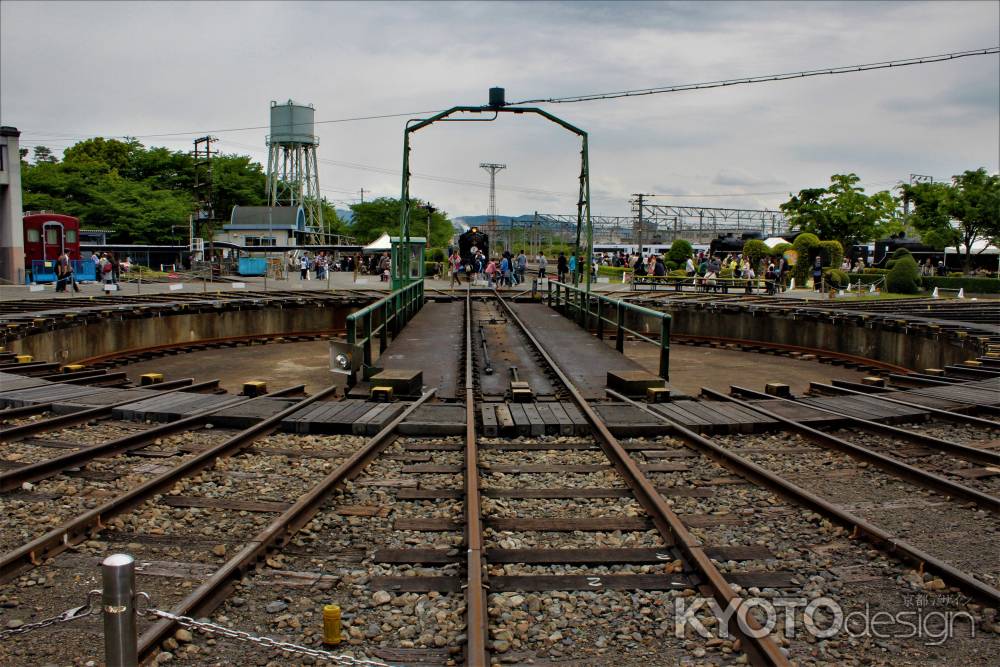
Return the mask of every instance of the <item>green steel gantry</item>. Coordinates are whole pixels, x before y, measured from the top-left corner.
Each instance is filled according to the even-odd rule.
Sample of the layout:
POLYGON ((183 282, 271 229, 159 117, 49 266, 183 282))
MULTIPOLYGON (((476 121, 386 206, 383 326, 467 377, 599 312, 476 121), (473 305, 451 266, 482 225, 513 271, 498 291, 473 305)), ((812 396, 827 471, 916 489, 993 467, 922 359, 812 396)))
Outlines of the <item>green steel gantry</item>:
POLYGON ((540 108, 509 106, 503 101, 503 89, 490 89, 490 104, 483 106, 456 106, 424 119, 412 119, 407 122, 404 132, 400 232, 402 251, 398 253, 400 261, 392 265, 392 290, 398 290, 414 280, 410 275, 410 219, 411 215, 409 158, 411 149, 410 144, 411 134, 436 122, 490 122, 496 120, 499 113, 536 114, 579 136, 582 140, 576 239, 574 251, 579 260, 573 279, 574 284, 578 284, 582 271, 585 283, 585 291, 589 294, 591 287, 590 261, 593 255, 593 232, 591 220, 588 141, 588 133, 540 108), (486 119, 448 119, 456 113, 492 113, 494 117, 486 119), (586 255, 581 255, 581 234, 585 229, 586 255))

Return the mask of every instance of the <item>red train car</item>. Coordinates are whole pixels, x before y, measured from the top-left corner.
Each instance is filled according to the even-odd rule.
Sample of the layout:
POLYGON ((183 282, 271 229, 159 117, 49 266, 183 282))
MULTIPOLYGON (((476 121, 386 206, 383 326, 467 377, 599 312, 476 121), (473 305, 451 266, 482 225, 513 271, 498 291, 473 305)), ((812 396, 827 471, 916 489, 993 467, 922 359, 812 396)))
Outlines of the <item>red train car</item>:
POLYGON ((37 213, 23 216, 25 260, 27 265, 34 260, 56 260, 65 249, 71 259, 80 260, 80 226, 79 219, 71 216, 49 213, 37 213))
POLYGON ((80 246, 80 219, 71 216, 51 213, 37 213, 23 216, 23 223, 25 258, 25 265, 30 271, 31 279, 35 282, 52 282, 56 280, 55 262, 64 250, 68 253, 70 260, 81 261, 80 246))

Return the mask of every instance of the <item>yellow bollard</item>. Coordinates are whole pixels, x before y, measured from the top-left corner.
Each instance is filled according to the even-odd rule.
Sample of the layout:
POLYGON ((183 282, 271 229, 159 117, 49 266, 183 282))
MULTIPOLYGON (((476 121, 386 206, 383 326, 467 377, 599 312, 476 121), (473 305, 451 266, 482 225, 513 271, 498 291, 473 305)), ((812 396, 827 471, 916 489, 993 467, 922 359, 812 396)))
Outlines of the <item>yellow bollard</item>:
POLYGON ((323 644, 333 646, 338 645, 341 641, 341 611, 338 605, 331 604, 323 606, 323 644))
POLYGON ((30 363, 34 360, 32 355, 16 355, 15 359, 18 364, 30 363))

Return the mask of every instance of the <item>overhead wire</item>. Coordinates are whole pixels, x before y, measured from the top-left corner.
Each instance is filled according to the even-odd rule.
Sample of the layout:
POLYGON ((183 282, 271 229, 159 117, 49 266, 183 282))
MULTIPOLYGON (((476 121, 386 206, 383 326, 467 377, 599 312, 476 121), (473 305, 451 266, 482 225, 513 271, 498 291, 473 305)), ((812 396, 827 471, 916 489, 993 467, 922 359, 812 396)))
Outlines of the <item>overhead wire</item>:
POLYGON ((974 56, 1000 54, 1000 46, 972 50, 857 65, 834 67, 785 73, 762 75, 696 83, 679 84, 611 92, 559 97, 527 99, 509 104, 513 105, 528 104, 569 103, 643 96, 676 92, 797 79, 825 75, 844 74, 941 62, 974 56))

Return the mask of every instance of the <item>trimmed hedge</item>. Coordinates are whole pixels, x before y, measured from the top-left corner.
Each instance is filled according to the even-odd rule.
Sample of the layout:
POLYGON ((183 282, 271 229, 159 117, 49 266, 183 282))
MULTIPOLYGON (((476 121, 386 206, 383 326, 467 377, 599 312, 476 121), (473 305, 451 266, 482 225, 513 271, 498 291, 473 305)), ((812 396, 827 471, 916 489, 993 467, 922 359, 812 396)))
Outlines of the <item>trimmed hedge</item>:
POLYGON ((986 278, 964 277, 959 278, 943 277, 922 277, 922 284, 924 289, 931 290, 935 287, 950 289, 963 289, 969 292, 980 294, 1000 294, 1000 279, 994 278, 986 278))
POLYGON ((598 275, 600 276, 621 277, 623 273, 632 271, 630 267, 618 267, 602 265, 598 265, 598 275))
POLYGON ((917 294, 921 287, 921 277, 919 268, 915 260, 909 255, 905 255, 894 260, 894 264, 886 278, 886 286, 888 291, 901 294, 917 294))
POLYGON ((865 285, 876 283, 882 278, 882 274, 874 274, 865 272, 867 273, 850 273, 846 274, 849 280, 852 284, 855 283, 860 282, 865 285))
POLYGON ((825 269, 823 273, 827 286, 828 285, 835 288, 846 288, 850 281, 847 273, 839 269, 825 269))

